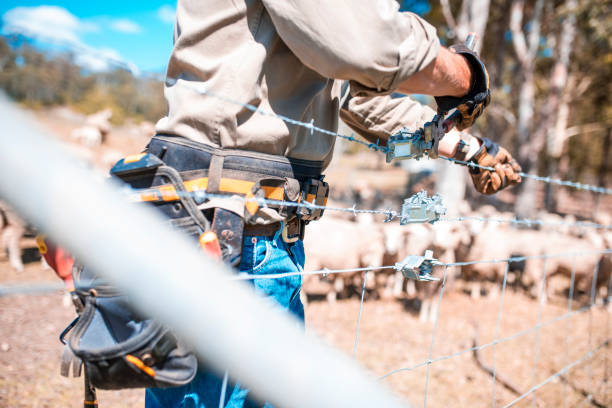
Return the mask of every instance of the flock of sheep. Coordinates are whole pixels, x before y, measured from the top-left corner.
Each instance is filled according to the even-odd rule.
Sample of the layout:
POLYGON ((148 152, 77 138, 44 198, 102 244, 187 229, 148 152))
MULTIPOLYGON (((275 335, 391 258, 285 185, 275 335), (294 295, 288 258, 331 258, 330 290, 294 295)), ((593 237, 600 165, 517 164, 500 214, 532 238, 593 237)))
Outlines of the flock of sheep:
MULTIPOLYGON (((493 207, 486 206, 479 209, 462 221, 439 221, 433 224, 414 224, 384 223, 370 214, 339 214, 328 211, 322 219, 309 225, 305 234, 306 271, 329 271, 329 273, 309 274, 304 275, 303 298, 320 296, 331 302, 362 293, 364 271, 334 273, 335 270, 371 268, 365 287, 369 295, 386 299, 418 299, 420 306, 420 320, 434 320, 436 311, 432 301, 442 282, 417 282, 406 278, 392 267, 408 255, 423 255, 429 248, 439 262, 446 264, 476 261, 486 261, 462 266, 450 266, 446 271, 445 291, 462 290, 477 298, 484 293, 492 297, 497 296, 508 266, 507 285, 534 298, 541 296, 544 301, 555 295, 567 296, 574 274, 574 294, 590 296, 596 276, 594 297, 605 300, 611 283, 612 255, 604 250, 612 248, 612 231, 608 228, 596 228, 576 225, 574 218, 547 214, 538 228, 520 228, 514 223, 497 221, 511 219, 511 215, 497 212, 493 207), (520 258, 510 263, 502 261, 509 258, 520 258)), ((24 268, 21 257, 22 240, 27 231, 27 226, 10 207, 0 201, 0 234, 2 246, 13 269, 21 272, 24 268)), ((443 266, 434 268, 434 275, 441 278, 445 270, 443 266)), ((604 227, 611 223, 605 215, 600 221, 604 227)))
MULTIPOLYGON (((364 271, 333 273, 334 270, 373 268, 366 281, 366 289, 369 295, 384 298, 420 300, 420 320, 432 320, 436 313, 431 301, 442 282, 417 282, 406 279, 392 267, 408 255, 423 255, 426 250, 433 250, 434 258, 443 263, 497 260, 520 257, 528 259, 512 262, 483 262, 447 268, 445 290, 463 290, 478 298, 483 292, 496 297, 508 265, 507 284, 534 297, 543 296, 543 300, 558 294, 567 295, 572 274, 576 294, 590 294, 594 276, 598 296, 603 299, 609 290, 612 267, 612 254, 601 252, 612 247, 612 229, 606 228, 612 221, 612 217, 605 213, 597 220, 603 228, 576 225, 576 218, 547 214, 540 215, 544 223, 529 228, 506 222, 489 221, 485 219, 512 219, 513 214, 501 213, 488 205, 473 211, 463 210, 468 219, 461 221, 440 221, 433 224, 411 224, 402 226, 397 223, 385 223, 371 214, 338 213, 328 210, 322 219, 308 225, 305 237, 306 271, 330 270, 328 274, 304 275, 303 300, 317 296, 324 297, 330 302, 362 293, 364 271), (558 256, 544 257, 547 253, 558 256)), ((11 265, 17 271, 23 270, 21 256, 22 238, 26 231, 26 226, 12 209, 0 202, 0 238, 11 265)), ((71 140, 96 152, 111 129, 110 120, 112 114, 111 110, 104 110, 85 118, 81 126, 72 132, 71 140)), ((116 152, 103 161, 107 167, 116 161, 121 154, 116 152)), ((149 136, 153 131, 150 125, 137 130, 149 136)), ((445 267, 436 267, 433 274, 441 278, 445 267)), ((357 198, 364 199, 360 190, 357 198)))
MULTIPOLYGON (((605 299, 611 279, 611 254, 604 253, 603 249, 612 248, 612 233, 611 229, 576 226, 575 219, 570 216, 544 215, 543 222, 538 228, 519 228, 518 224, 478 219, 469 219, 461 221, 440 221, 433 224, 411 224, 402 226, 397 223, 381 223, 368 214, 338 216, 328 211, 322 219, 308 226, 305 239, 307 271, 328 269, 331 273, 304 276, 304 291, 306 296, 325 296, 329 302, 361 293, 363 285, 364 271, 334 274, 332 270, 370 267, 375 268, 365 281, 368 293, 381 298, 421 299, 420 320, 425 321, 435 318, 435 311, 431 301, 441 282, 420 282, 404 279, 401 273, 391 268, 375 269, 381 266, 392 266, 408 255, 423 255, 426 249, 433 249, 434 257, 444 264, 474 261, 488 261, 527 257, 510 263, 507 284, 534 297, 543 296, 543 300, 558 294, 567 295, 574 271, 574 290, 576 294, 585 293, 590 295, 593 277, 597 275, 596 285, 599 296, 605 299)), ((484 292, 493 297, 498 295, 508 262, 484 262, 462 266, 448 267, 444 291, 464 289, 477 299, 484 292)), ((470 214, 473 218, 498 219, 513 219, 511 214, 498 213, 493 207, 485 206, 470 214)), ((434 268, 434 274, 441 278, 445 268, 434 268)), ((601 224, 609 225, 610 220, 602 219, 601 224)))

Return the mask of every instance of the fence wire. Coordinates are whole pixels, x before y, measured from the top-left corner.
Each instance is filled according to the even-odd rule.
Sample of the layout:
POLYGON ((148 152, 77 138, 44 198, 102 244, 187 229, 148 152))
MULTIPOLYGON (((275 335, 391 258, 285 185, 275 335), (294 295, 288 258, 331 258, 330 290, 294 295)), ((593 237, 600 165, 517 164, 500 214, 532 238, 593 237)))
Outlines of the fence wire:
POLYGON ((529 389, 529 390, 520 396, 504 406, 504 408, 510 407, 514 405, 526 397, 532 394, 536 391, 560 376, 568 372, 573 368, 585 361, 591 358, 599 351, 603 348, 608 346, 610 342, 610 339, 607 339, 597 347, 593 349, 586 353, 581 357, 550 376, 545 380, 529 389))
MULTIPOLYGON (((240 106, 254 113, 266 116, 275 117, 291 125, 302 127, 307 129, 312 133, 316 132, 333 137, 339 138, 363 145, 370 149, 378 152, 387 153, 387 147, 381 146, 377 143, 368 143, 358 139, 353 136, 347 136, 329 130, 314 126, 314 122, 302 122, 273 112, 267 111, 250 104, 235 100, 224 95, 220 95, 209 90, 204 86, 193 86, 193 90, 198 93, 212 97, 225 102, 240 106)), ((549 184, 554 184, 562 186, 569 187, 579 190, 583 190, 606 195, 612 195, 612 189, 571 181, 539 176, 522 172, 519 172, 521 177, 528 178, 541 182, 549 184)), ((457 164, 485 170, 494 171, 494 167, 482 166, 472 162, 468 162, 446 157, 440 156, 441 158, 457 164)), ((388 136, 392 136, 392 133, 387 132, 388 136)))
MULTIPOLYGON (((401 209, 396 210, 390 209, 369 209, 357 208, 356 202, 350 207, 339 207, 324 205, 320 205, 306 201, 302 202, 297 202, 264 198, 265 197, 245 197, 234 195, 214 193, 209 193, 203 190, 195 191, 181 192, 177 191, 173 193, 180 197, 191 197, 200 200, 218 199, 241 200, 248 202, 254 202, 263 207, 271 206, 282 207, 304 208, 310 210, 318 210, 349 213, 355 217, 359 214, 383 215, 385 224, 402 217, 402 213, 401 209)), ((559 228, 563 227, 570 228, 604 230, 612 230, 612 224, 601 224, 590 221, 579 221, 573 222, 557 221, 553 221, 542 219, 531 219, 509 218, 486 216, 463 215, 455 217, 442 217, 431 223, 446 222, 458 222, 475 221, 487 223, 507 224, 531 228, 554 227, 559 228)), ((136 197, 132 200, 139 200, 138 194, 153 191, 153 189, 147 189, 139 190, 126 187, 125 191, 128 196, 136 197)))
MULTIPOLYGON (((430 369, 432 364, 458 357, 466 353, 483 350, 492 347, 493 353, 493 380, 491 392, 491 406, 496 407, 497 345, 511 341, 535 332, 536 336, 533 365, 533 386, 503 407, 512 407, 556 379, 563 376, 562 398, 564 407, 567 402, 567 384, 571 370, 583 363, 587 363, 590 391, 580 404, 590 402, 603 385, 604 389, 603 402, 607 401, 608 388, 608 357, 606 352, 604 363, 604 380, 594 389, 592 370, 590 363, 594 356, 610 345, 609 330, 611 313, 607 313, 606 322, 605 341, 592 349, 592 313, 594 309, 608 307, 612 293, 612 272, 608 289, 608 296, 600 306, 595 302, 598 268, 593 273, 589 305, 573 310, 575 292, 576 258, 584 255, 595 254, 607 255, 612 253, 612 248, 600 250, 510 257, 505 259, 475 260, 448 263, 436 262, 435 266, 444 268, 432 334, 427 360, 412 366, 392 370, 378 378, 382 380, 400 372, 410 371, 427 366, 424 395, 424 406, 427 407, 430 384, 430 369), (496 321, 493 341, 434 358, 433 357, 445 285, 449 268, 481 264, 506 263, 496 321), (541 280, 543 284, 540 290, 536 325, 505 337, 499 337, 501 329, 505 295, 511 263, 525 261, 532 259, 543 259, 541 280), (542 322, 542 309, 546 278, 546 260, 558 257, 573 257, 567 313, 542 322), (537 370, 540 345, 540 329, 565 320, 564 367, 541 382, 537 383, 537 370), (569 347, 571 335, 571 317, 589 312, 588 331, 588 352, 572 362, 569 361, 569 347)), ((396 264, 371 267, 308 271, 262 275, 239 274, 228 278, 233 280, 278 279, 298 275, 320 275, 354 273, 363 273, 363 282, 352 357, 356 358, 363 312, 368 274, 397 268, 396 264)), ((233 100, 200 87, 194 90, 225 102, 238 105, 256 114, 275 117, 290 125, 302 127, 312 133, 316 132, 362 145, 379 153, 385 153, 389 150, 378 143, 369 143, 352 136, 344 135, 316 126, 314 121, 304 122, 263 110, 253 105, 233 100)), ((461 216, 452 218, 441 218, 440 222, 451 222, 474 221, 504 223, 535 228, 547 226, 561 227, 590 228, 600 230, 611 230, 612 226, 591 222, 558 222, 541 219, 523 219, 494 217, 461 216)), ((385 216, 387 222, 401 217, 401 212, 390 209, 358 209, 355 204, 351 207, 322 206, 306 202, 298 203, 260 198, 242 198, 248 201, 255 201, 263 206, 268 205, 318 209, 356 214, 376 214, 385 216)), ((522 177, 545 183, 612 196, 612 189, 566 180, 529 174, 521 172, 522 177)), ((0 297, 13 294, 31 294, 59 290, 63 285, 22 284, 18 286, 0 287, 0 297)), ((493 171, 493 168, 442 156, 443 159, 459 165, 493 171)), ((227 195, 217 195, 199 191, 192 194, 205 198, 227 198, 227 195)), ((223 392, 218 405, 222 407, 229 376, 226 371, 223 381, 223 392)), ((131 70, 129 65, 106 56, 114 65, 131 70)), ((64 45, 74 48, 74 44, 64 45)))

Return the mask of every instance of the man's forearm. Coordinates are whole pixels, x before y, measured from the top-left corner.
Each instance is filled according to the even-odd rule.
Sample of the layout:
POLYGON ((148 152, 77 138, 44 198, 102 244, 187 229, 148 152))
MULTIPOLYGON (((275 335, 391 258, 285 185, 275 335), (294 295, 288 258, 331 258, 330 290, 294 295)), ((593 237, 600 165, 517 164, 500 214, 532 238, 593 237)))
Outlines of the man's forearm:
POLYGON ((398 91, 407 94, 415 93, 436 96, 451 96, 460 97, 467 94, 471 85, 471 73, 470 68, 465 58, 443 47, 441 47, 435 60, 424 69, 418 72, 413 75, 399 86, 398 91))

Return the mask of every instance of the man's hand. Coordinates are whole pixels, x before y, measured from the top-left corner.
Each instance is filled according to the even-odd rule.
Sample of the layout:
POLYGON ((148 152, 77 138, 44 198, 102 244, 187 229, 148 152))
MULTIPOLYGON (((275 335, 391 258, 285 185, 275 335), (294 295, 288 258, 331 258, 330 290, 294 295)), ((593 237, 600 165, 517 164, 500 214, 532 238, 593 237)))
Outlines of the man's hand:
POLYGON ((481 169, 476 167, 470 168, 470 172, 475 188, 480 192, 488 195, 493 194, 502 189, 514 184, 520 183, 522 180, 519 174, 521 169, 517 162, 511 156, 508 151, 497 144, 486 138, 482 138, 482 145, 479 150, 470 160, 478 165, 486 167, 493 167, 495 171, 481 169))
POLYGON ((450 50, 465 58, 470 68, 471 74, 471 86, 467 94, 461 97, 451 96, 439 96, 435 98, 438 106, 438 111, 447 112, 456 107, 460 117, 456 126, 459 130, 463 130, 472 126, 475 121, 481 114, 490 102, 489 78, 488 73, 484 65, 476 53, 468 48, 464 44, 450 46, 450 50))

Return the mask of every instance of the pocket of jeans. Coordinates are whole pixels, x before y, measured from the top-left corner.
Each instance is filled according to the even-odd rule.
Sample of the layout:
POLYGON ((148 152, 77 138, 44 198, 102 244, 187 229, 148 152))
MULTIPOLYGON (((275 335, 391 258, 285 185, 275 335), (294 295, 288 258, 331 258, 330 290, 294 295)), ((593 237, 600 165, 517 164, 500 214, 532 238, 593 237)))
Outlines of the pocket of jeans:
POLYGON ((298 269, 303 270, 305 263, 305 254, 303 244, 304 243, 300 240, 291 245, 290 250, 291 258, 294 263, 298 268, 298 269))
POLYGON ((252 272, 255 272, 263 267, 268 263, 270 256, 271 251, 270 244, 268 240, 262 239, 256 242, 253 247, 252 257, 252 272))

